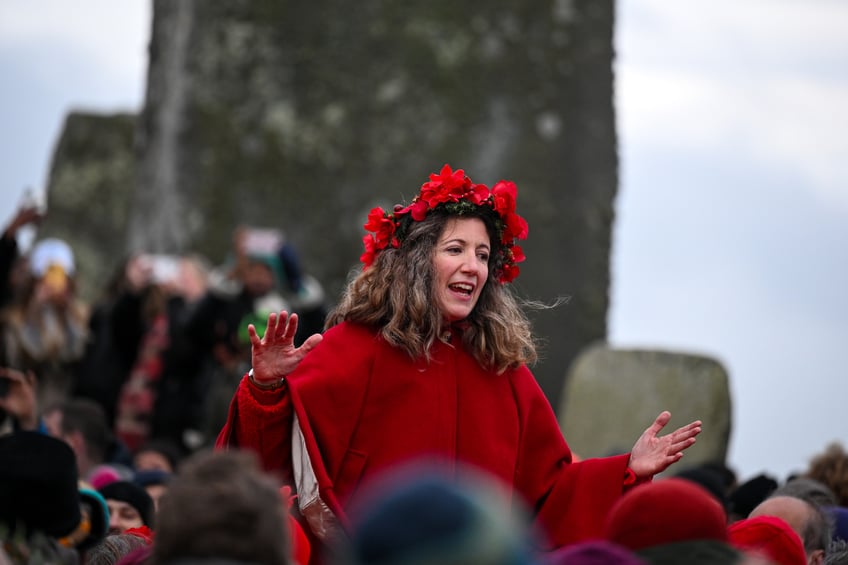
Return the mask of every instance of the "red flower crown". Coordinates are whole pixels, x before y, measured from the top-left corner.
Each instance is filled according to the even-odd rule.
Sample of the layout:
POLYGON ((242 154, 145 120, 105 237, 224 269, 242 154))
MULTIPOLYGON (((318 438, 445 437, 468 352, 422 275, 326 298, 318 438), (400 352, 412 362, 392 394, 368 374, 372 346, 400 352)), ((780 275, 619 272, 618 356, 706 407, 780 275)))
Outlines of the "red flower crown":
POLYGON ((379 252, 389 247, 399 248, 407 231, 402 227, 412 221, 422 221, 431 210, 442 208, 452 215, 466 215, 481 207, 488 207, 497 214, 496 228, 500 241, 500 271, 497 275, 500 283, 509 283, 517 277, 520 271, 516 264, 525 260, 524 252, 514 241, 526 239, 528 232, 528 225, 524 218, 515 213, 517 188, 513 182, 501 180, 490 189, 486 185, 473 183, 461 168, 454 172, 449 165, 445 164, 439 174, 430 174, 430 180, 422 185, 420 194, 407 206, 395 205, 393 212, 388 212, 379 207, 373 208, 368 215, 368 222, 362 227, 370 233, 363 237, 365 251, 360 258, 366 269, 372 264, 379 252))

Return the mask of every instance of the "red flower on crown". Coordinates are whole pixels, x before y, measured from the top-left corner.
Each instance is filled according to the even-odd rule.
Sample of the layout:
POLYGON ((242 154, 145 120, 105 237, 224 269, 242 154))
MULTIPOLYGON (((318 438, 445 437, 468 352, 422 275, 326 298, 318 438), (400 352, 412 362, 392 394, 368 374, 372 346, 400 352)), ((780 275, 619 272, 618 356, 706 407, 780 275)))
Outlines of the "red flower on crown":
POLYGON ((528 223, 515 212, 518 187, 511 181, 498 181, 491 190, 485 185, 473 183, 462 169, 454 170, 446 163, 439 173, 430 174, 429 181, 422 185, 420 192, 407 207, 396 206, 393 212, 388 212, 379 207, 372 208, 368 216, 368 222, 362 227, 369 232, 363 239, 365 250, 360 259, 366 268, 372 264, 378 253, 390 246, 396 248, 400 246, 402 238, 398 229, 402 220, 409 218, 413 221, 422 221, 430 211, 438 207, 443 207, 459 216, 471 206, 488 206, 501 218, 497 228, 500 236, 502 265, 497 279, 502 284, 512 282, 521 272, 516 264, 525 260, 523 250, 514 243, 516 239, 526 239, 528 232, 528 223))

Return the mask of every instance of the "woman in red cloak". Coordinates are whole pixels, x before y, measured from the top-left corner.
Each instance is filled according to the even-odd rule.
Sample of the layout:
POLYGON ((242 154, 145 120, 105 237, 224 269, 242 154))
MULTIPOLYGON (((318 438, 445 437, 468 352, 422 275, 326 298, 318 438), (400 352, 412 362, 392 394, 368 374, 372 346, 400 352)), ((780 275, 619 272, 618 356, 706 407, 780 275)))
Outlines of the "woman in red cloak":
POLYGON ((500 181, 490 189, 446 165, 439 174, 432 174, 410 205, 388 212, 376 207, 369 215, 362 271, 349 284, 339 304, 327 319, 325 332, 294 348, 297 315, 271 314, 263 338, 250 326, 253 370, 242 380, 231 404, 228 420, 216 444, 257 450, 266 468, 294 486, 300 509, 312 533, 326 544, 349 526, 346 511, 367 479, 390 467, 413 459, 438 465, 447 472, 469 465, 490 473, 507 484, 516 508, 529 508, 553 548, 600 535, 606 513, 629 485, 648 480, 679 459, 702 428, 696 421, 660 438, 658 434, 671 418, 668 412, 661 413, 628 454, 575 462, 548 401, 527 366, 537 358, 529 321, 507 286, 517 275, 525 254, 515 242, 527 236, 527 222, 515 212, 517 189, 511 181, 500 181))

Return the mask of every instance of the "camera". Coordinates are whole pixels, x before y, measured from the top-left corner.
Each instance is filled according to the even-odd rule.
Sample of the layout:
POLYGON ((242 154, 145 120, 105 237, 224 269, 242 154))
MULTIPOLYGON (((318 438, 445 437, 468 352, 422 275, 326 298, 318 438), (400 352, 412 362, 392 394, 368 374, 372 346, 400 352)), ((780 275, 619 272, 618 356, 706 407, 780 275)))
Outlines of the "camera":
POLYGON ((39 214, 43 215, 47 212, 46 197, 43 191, 34 189, 31 186, 24 189, 19 206, 20 209, 34 209, 39 214))
POLYGON ((285 240, 282 231, 271 228, 248 228, 244 230, 243 248, 244 252, 250 255, 277 255, 285 240))
POLYGON ((141 257, 142 264, 150 270, 151 282, 158 284, 175 283, 179 277, 181 268, 181 261, 179 256, 162 254, 146 254, 141 257))

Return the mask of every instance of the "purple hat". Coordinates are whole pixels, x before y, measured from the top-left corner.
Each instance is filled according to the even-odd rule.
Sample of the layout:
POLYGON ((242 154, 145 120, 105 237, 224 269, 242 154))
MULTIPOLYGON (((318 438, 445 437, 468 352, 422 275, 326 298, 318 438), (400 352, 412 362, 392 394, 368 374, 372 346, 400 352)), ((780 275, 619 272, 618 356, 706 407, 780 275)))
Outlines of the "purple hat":
POLYGON ((833 533, 833 540, 835 541, 840 539, 848 541, 848 508, 837 506, 828 506, 824 508, 825 512, 830 516, 834 524, 833 533))
POLYGON ((561 548, 549 554, 544 560, 542 565, 647 565, 647 562, 637 556, 629 550, 619 545, 608 541, 597 540, 589 541, 561 548))

